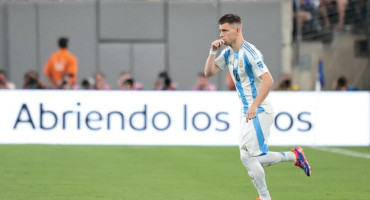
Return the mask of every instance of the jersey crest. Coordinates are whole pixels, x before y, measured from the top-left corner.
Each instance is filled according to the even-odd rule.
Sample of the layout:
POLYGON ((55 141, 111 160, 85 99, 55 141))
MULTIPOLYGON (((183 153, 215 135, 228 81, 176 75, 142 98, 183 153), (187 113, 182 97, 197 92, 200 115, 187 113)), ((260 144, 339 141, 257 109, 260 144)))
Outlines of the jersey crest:
POLYGON ((234 60, 234 62, 233 67, 236 68, 237 68, 238 63, 237 60, 234 60))
POLYGON ((257 62, 257 66, 261 68, 263 68, 263 64, 262 61, 258 61, 260 62, 257 62))
POLYGON ((241 68, 241 70, 244 66, 243 56, 242 55, 239 59, 239 68, 241 68))

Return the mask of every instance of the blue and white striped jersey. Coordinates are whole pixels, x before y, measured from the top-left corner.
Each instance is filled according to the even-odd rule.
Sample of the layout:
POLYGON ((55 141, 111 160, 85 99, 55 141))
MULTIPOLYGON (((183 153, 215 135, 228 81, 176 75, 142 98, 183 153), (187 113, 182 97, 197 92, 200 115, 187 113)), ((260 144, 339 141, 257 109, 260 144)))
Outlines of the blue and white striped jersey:
MULTIPOLYGON (((263 54, 254 46, 246 41, 244 41, 241 48, 237 51, 235 53, 230 46, 225 47, 224 49, 216 59, 215 61, 217 66, 223 70, 225 70, 227 66, 229 70, 236 87, 238 94, 243 106, 242 109, 243 114, 245 117, 247 111, 254 100, 257 96, 259 89, 261 85, 262 81, 259 77, 263 74, 269 71, 267 67, 264 62, 263 54)), ((273 112, 272 106, 270 102, 269 94, 258 108, 258 113, 264 112, 271 113, 273 112)))

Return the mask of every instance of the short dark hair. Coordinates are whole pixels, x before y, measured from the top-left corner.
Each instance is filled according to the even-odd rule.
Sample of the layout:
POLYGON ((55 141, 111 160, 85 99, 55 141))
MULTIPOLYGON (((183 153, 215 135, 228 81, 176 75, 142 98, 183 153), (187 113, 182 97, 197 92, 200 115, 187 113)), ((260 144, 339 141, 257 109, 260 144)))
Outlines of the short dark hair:
POLYGON ((337 81, 338 88, 339 87, 345 87, 347 85, 348 81, 347 81, 346 77, 342 76, 340 76, 337 81))
POLYGON ((59 47, 62 48, 67 48, 68 46, 68 38, 64 37, 60 37, 62 38, 59 38, 58 43, 59 47))
POLYGON ((163 78, 164 79, 169 78, 169 76, 167 72, 165 71, 163 71, 159 73, 159 78, 163 78))
POLYGON ((134 81, 132 80, 134 79, 128 79, 124 81, 123 85, 127 85, 127 84, 132 86, 134 81))
POLYGON ((227 23, 231 24, 238 23, 236 24, 241 24, 241 19, 238 15, 234 14, 226 14, 220 18, 218 22, 219 22, 220 25, 227 23))

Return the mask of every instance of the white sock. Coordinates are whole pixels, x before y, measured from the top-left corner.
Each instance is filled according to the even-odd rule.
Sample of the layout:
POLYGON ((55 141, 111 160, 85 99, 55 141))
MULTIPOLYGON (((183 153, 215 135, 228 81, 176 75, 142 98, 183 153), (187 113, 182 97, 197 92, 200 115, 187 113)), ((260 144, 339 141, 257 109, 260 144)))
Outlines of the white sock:
POLYGON ((249 175, 255 187, 256 188, 260 198, 263 200, 269 200, 271 199, 267 186, 265 179, 265 173, 263 168, 257 157, 253 157, 246 151, 241 149, 240 153, 241 155, 241 159, 244 165, 247 169, 249 175))
POLYGON ((263 167, 269 166, 280 162, 285 162, 292 161, 290 162, 296 161, 296 157, 294 153, 292 152, 267 152, 265 155, 257 156, 258 161, 260 162, 263 167))

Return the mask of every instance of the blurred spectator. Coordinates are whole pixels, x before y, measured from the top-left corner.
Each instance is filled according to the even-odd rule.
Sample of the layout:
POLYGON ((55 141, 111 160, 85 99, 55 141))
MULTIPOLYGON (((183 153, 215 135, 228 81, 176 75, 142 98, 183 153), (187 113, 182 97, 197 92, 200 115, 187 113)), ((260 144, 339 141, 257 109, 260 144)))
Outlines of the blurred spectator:
POLYGON ((158 90, 176 90, 177 88, 177 84, 172 82, 172 81, 167 72, 164 71, 164 72, 159 73, 159 74, 155 82, 155 89, 158 90))
POLYGON ((293 19, 296 20, 297 20, 298 17, 298 24, 300 32, 302 32, 303 24, 306 21, 308 21, 312 19, 312 15, 310 11, 313 9, 310 0, 293 0, 293 19), (299 1, 299 13, 297 18, 297 12, 296 7, 297 9, 296 2, 299 1))
POLYGON ((71 82, 74 86, 76 83, 76 79, 78 71, 78 63, 77 59, 73 54, 69 52, 68 47, 68 38, 61 37, 58 41, 59 50, 52 54, 48 60, 44 68, 44 72, 49 80, 51 85, 51 88, 54 89, 64 87, 63 85, 62 87, 63 79, 63 75, 65 74, 69 74, 70 76, 71 82))
POLYGON ((333 86, 332 86, 333 88, 331 89, 338 91, 347 91, 348 89, 348 82, 346 78, 347 77, 341 76, 337 79, 337 80, 333 82, 333 86))
POLYGON ((227 72, 226 75, 226 85, 228 90, 235 90, 236 88, 233 80, 232 79, 230 72, 227 72))
POLYGON ((16 88, 15 84, 9 81, 8 81, 6 72, 4 70, 0 70, 0 89, 16 89, 16 88))
POLYGON ((90 90, 88 89, 93 89, 94 83, 94 79, 92 77, 88 77, 84 79, 83 79, 81 83, 81 89, 90 90))
POLYGON ((117 88, 121 90, 141 90, 143 89, 143 85, 141 83, 137 82, 134 81, 130 72, 122 72, 120 77, 118 81, 117 82, 117 88))
POLYGON ((292 81, 291 76, 286 74, 287 75, 283 75, 283 76, 276 86, 275 90, 282 91, 297 91, 299 90, 299 86, 294 84, 292 84, 292 81))
POLYGON ((65 73, 62 77, 61 85, 60 83, 59 89, 74 90, 75 90, 79 89, 78 85, 72 82, 73 78, 72 80, 73 75, 71 74, 66 73, 66 75, 65 73))
POLYGON ((128 79, 124 81, 122 85, 122 88, 120 89, 127 90, 135 90, 134 87, 134 83, 133 79, 128 79))
POLYGON ((39 78, 38 73, 36 71, 30 70, 25 73, 24 78, 23 89, 46 89, 46 87, 41 81, 39 78))
POLYGON ((333 82, 333 84, 332 89, 338 91, 357 91, 358 89, 354 86, 350 86, 346 77, 344 76, 340 76, 338 79, 333 82))
POLYGON ((95 83, 93 88, 97 90, 110 90, 111 88, 111 86, 105 82, 105 77, 103 73, 98 71, 94 75, 94 81, 95 83))
POLYGON ((338 16, 339 16, 338 22, 335 26, 335 29, 342 29, 344 25, 345 19, 345 15, 346 9, 348 2, 348 0, 320 0, 320 11, 323 17, 324 24, 324 28, 328 29, 329 27, 330 29, 330 21, 328 15, 328 7, 331 3, 335 2, 337 7, 338 16))
POLYGON ((217 90, 217 87, 210 83, 209 82, 207 78, 204 74, 205 73, 199 73, 198 76, 197 84, 191 89, 194 90, 200 90, 213 91, 217 90))

